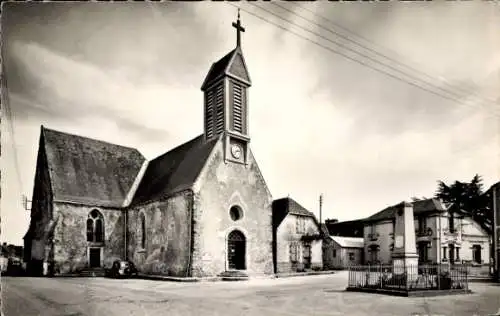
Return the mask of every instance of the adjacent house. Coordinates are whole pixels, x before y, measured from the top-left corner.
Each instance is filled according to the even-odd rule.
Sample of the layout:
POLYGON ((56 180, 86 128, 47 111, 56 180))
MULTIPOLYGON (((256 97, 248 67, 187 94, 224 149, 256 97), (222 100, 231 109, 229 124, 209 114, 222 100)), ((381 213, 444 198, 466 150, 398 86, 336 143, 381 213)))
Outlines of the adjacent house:
POLYGON ((331 247, 333 260, 333 269, 344 269, 352 265, 358 265, 363 264, 364 248, 364 239, 362 238, 350 237, 334 236, 329 237, 333 242, 331 247))
POLYGON ((291 198, 284 198, 273 201, 273 256, 275 273, 292 272, 298 272, 313 269, 323 269, 323 237, 320 226, 314 214, 306 209, 291 198))
POLYGON ((500 281, 500 221, 500 182, 497 182, 490 187, 484 194, 491 204, 491 209, 493 213, 492 230, 492 247, 493 267, 495 278, 500 281))

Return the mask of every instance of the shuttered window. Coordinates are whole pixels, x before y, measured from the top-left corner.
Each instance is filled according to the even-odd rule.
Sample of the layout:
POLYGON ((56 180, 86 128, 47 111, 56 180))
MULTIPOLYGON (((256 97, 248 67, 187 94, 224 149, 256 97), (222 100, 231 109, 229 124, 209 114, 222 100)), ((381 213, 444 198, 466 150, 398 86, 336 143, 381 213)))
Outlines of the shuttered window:
POLYGON ((243 116, 242 110, 243 106, 243 93, 241 85, 235 82, 233 84, 233 129, 237 132, 243 133, 243 120, 242 122, 243 116))
POLYGON ((216 88, 216 119, 216 135, 221 134, 224 130, 224 104, 223 83, 221 82, 216 88))
POLYGON ((211 138, 213 136, 214 128, 213 123, 214 125, 214 94, 212 90, 209 90, 205 95, 205 105, 206 103, 205 110, 205 115, 206 123, 205 121, 206 134, 207 138, 211 138))
POLYGON ((290 260, 292 262, 297 262, 298 260, 298 245, 296 242, 292 242, 289 244, 290 260))

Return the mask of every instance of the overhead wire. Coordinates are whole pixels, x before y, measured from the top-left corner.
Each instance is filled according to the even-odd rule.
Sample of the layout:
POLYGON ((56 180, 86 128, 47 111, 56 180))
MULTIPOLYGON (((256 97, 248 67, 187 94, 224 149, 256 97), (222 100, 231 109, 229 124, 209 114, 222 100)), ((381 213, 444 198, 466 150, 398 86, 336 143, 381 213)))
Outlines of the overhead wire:
MULTIPOLYGON (((336 31, 326 28, 318 23, 308 20, 311 22, 346 40, 351 42, 382 57, 394 62, 410 70, 418 73, 432 80, 436 80, 453 89, 457 89, 467 94, 472 94, 481 99, 488 102, 496 103, 497 101, 479 96, 473 89, 469 88, 468 89, 462 88, 460 86, 449 83, 445 78, 441 77, 437 78, 417 68, 402 62, 396 58, 391 57, 386 54, 382 53, 375 49, 362 44, 348 36, 342 34, 336 31)), ((372 41, 356 33, 326 17, 315 12, 297 3, 294 3, 295 7, 305 11, 328 22, 334 27, 342 30, 374 46, 387 50, 396 55, 400 55, 395 52, 372 41)), ((271 3, 274 5, 292 13, 293 14, 299 16, 294 11, 287 8, 276 3, 271 3)))
MULTIPOLYGON (((429 89, 410 81, 404 79, 384 70, 375 67, 364 61, 357 59, 342 52, 334 49, 310 38, 272 21, 256 13, 231 3, 226 3, 234 7, 239 8, 245 12, 263 21, 301 38, 325 49, 333 53, 341 56, 368 68, 386 75, 392 78, 406 83, 417 88, 428 92, 445 99, 466 105, 471 105, 460 99, 448 96, 429 89)), ((248 3, 251 5, 270 14, 275 16, 284 21, 325 40, 338 45, 338 43, 336 43, 330 39, 320 34, 305 28, 302 26, 288 20, 269 10, 260 7, 252 3, 248 3)), ((380 61, 375 60, 376 62, 380 63, 380 61)), ((492 114, 499 117, 499 115, 492 114)), ((359 52, 353 51, 359 54, 359 52)), ((387 65, 381 64, 383 65, 387 67, 387 65)), ((373 58, 368 57, 373 60, 373 58)))
POLYGON ((2 71, 1 78, 3 87, 3 98, 2 102, 5 110, 7 124, 9 127, 9 131, 11 135, 12 152, 13 152, 14 167, 17 179, 20 188, 21 196, 24 188, 22 178, 20 173, 19 158, 17 149, 17 145, 13 121, 13 117, 10 105, 9 91, 7 83, 7 80, 5 68, 5 64, 3 62, 2 67, 2 71))

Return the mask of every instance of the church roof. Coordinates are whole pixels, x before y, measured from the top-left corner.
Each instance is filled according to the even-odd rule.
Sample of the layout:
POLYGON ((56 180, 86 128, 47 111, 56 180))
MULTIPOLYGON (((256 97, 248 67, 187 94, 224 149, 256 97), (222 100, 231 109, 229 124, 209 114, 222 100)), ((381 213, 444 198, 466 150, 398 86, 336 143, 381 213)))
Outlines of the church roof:
POLYGON ((142 154, 136 149, 109 143, 89 138, 66 133, 41 127, 43 144, 46 155, 54 200, 59 200, 106 207, 121 207, 137 176, 145 160, 142 154))
MULTIPOLYGON (((424 213, 440 212, 446 210, 442 203, 438 199, 432 198, 430 199, 418 200, 411 203, 413 205, 414 215, 418 215, 424 213)), ((396 205, 390 206, 375 214, 365 219, 364 221, 372 222, 376 221, 389 220, 395 218, 396 212, 401 206, 401 202, 396 205)))
POLYGON ((147 169, 140 183, 131 204, 138 204, 160 198, 189 188, 193 185, 207 160, 211 152, 218 140, 218 138, 206 142, 204 136, 201 135, 173 149, 149 162, 147 169))
POLYGON ((219 60, 217 62, 213 63, 202 85, 201 89, 203 90, 208 87, 214 82, 224 76, 231 76, 236 78, 250 85, 251 85, 251 81, 246 66, 240 46, 235 48, 219 60))

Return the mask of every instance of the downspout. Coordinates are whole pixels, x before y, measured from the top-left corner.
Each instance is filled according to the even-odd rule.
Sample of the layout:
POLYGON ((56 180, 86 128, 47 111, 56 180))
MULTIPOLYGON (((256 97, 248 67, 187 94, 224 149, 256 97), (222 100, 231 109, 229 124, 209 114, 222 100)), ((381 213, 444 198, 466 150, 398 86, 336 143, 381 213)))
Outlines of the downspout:
POLYGON ((186 270, 185 277, 190 277, 192 273, 192 256, 194 249, 194 239, 193 235, 194 231, 193 227, 195 223, 194 222, 194 192, 192 189, 188 189, 189 194, 191 198, 189 210, 188 210, 190 214, 190 225, 188 225, 189 229, 188 235, 189 237, 189 247, 187 267, 186 270))
POLYGON ((128 209, 125 209, 124 214, 124 257, 127 262, 128 260, 128 242, 127 244, 128 238, 128 209))

